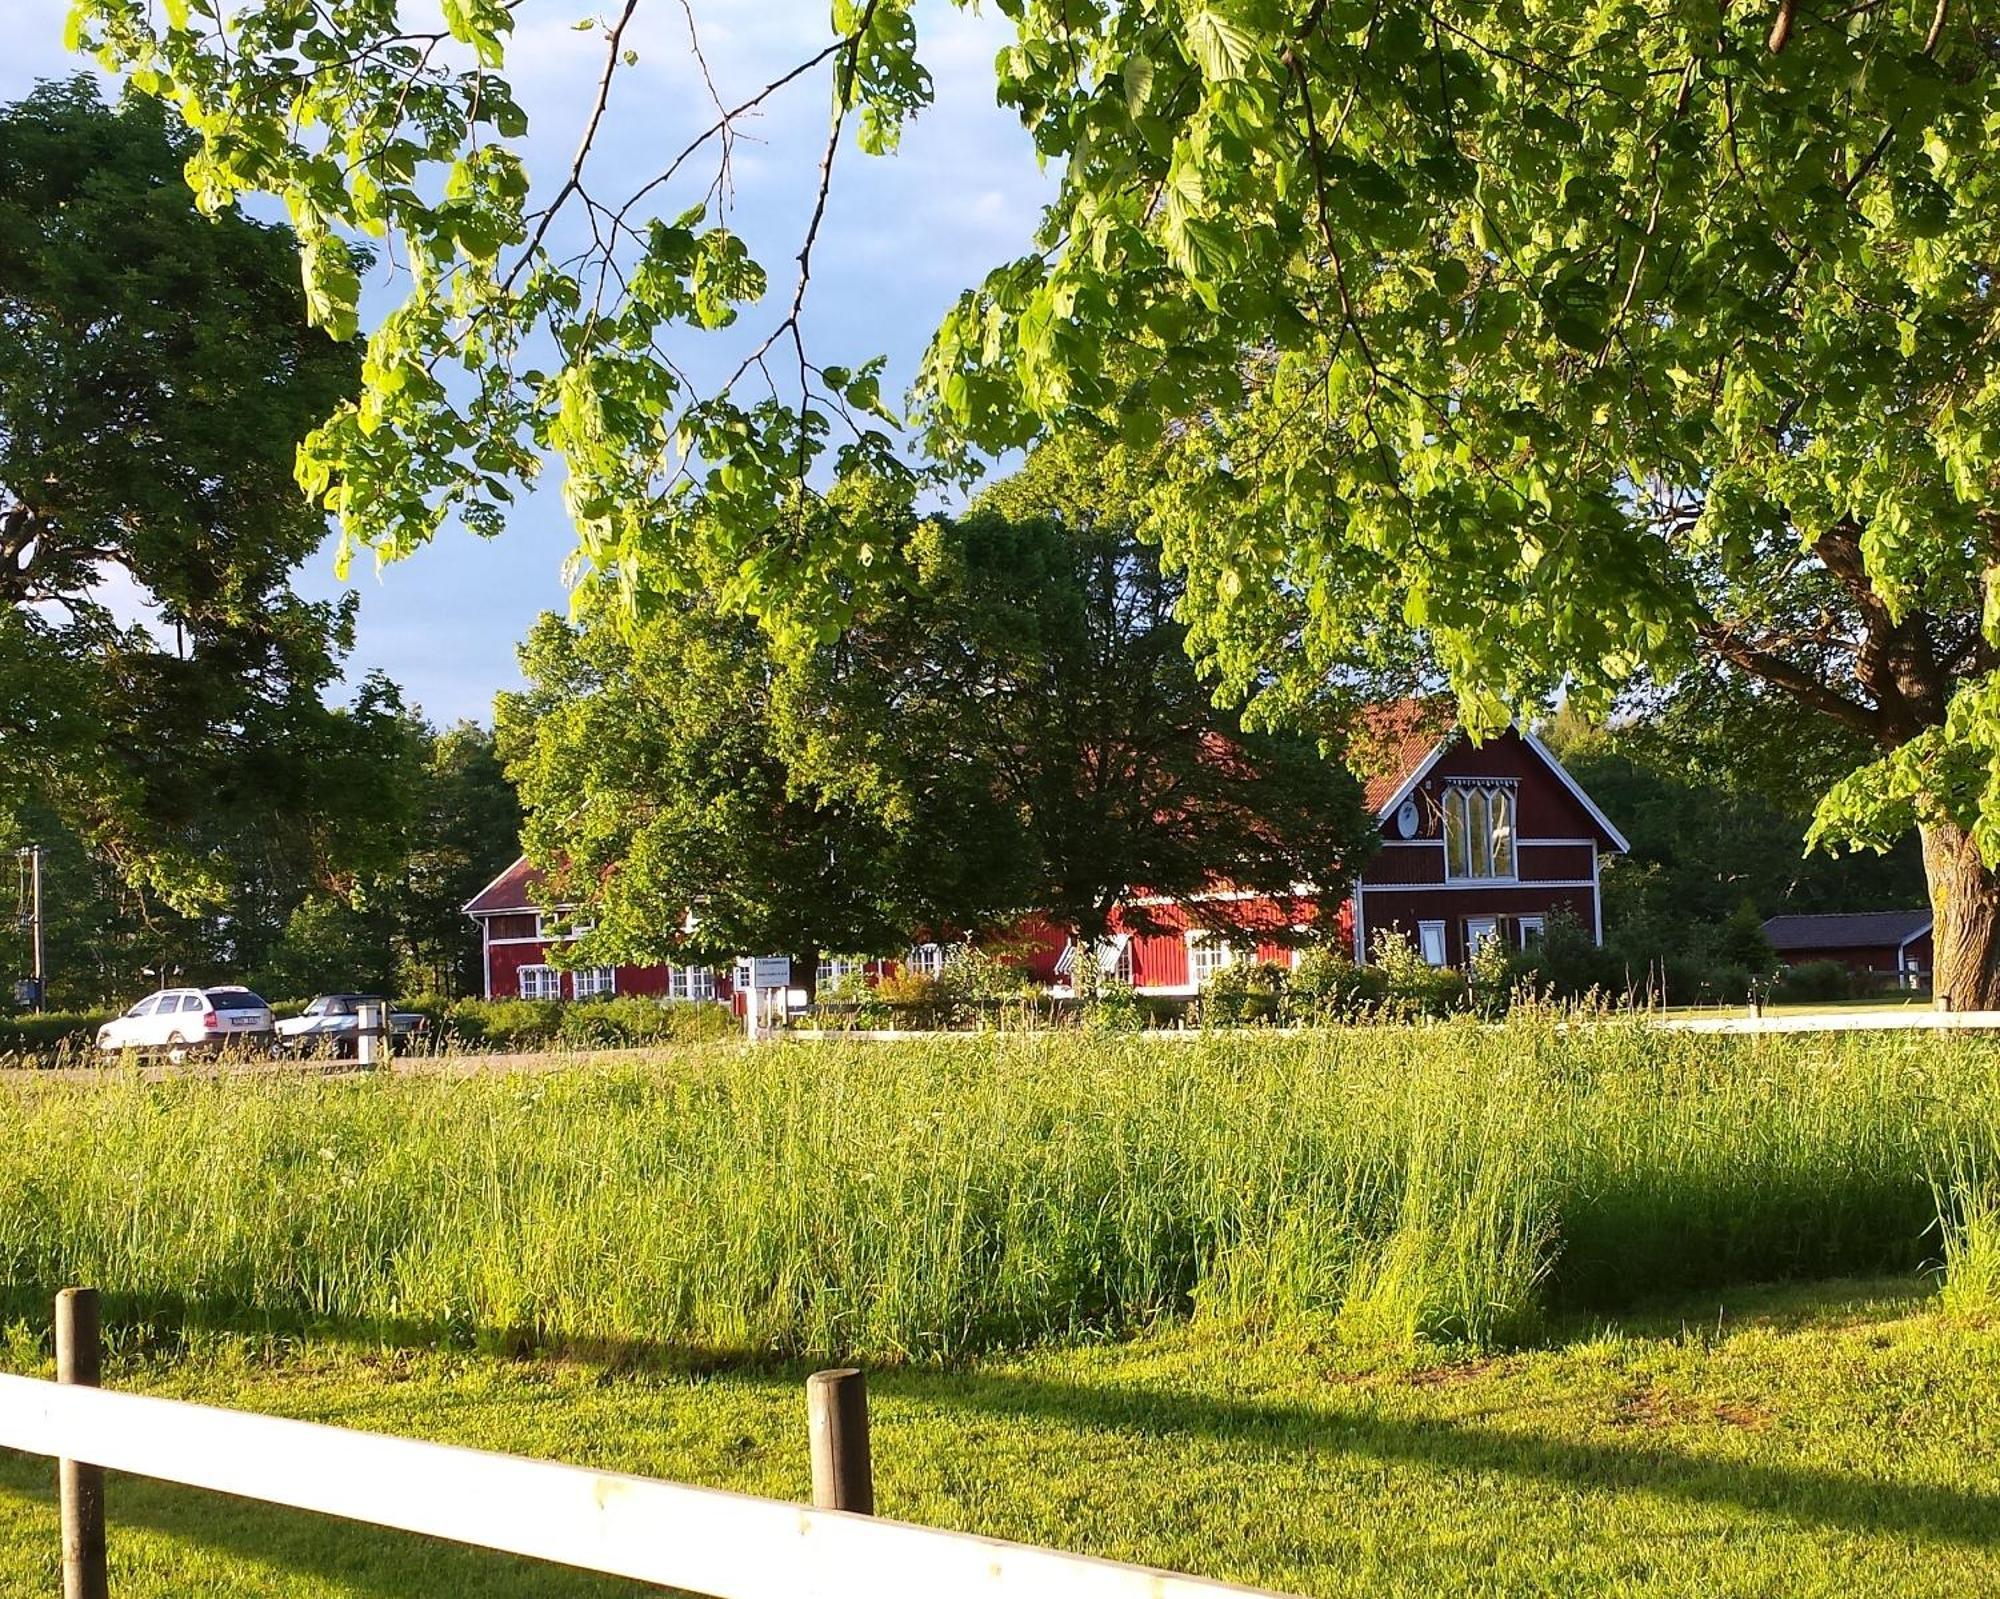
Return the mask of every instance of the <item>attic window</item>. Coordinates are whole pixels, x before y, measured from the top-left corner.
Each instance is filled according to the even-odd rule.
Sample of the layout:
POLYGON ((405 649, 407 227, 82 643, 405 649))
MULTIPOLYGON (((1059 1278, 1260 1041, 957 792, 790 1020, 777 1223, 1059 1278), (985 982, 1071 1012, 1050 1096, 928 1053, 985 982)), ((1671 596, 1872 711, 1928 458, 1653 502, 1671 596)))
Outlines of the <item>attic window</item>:
POLYGON ((1448 879, 1458 880, 1512 880, 1515 876, 1516 796, 1511 782, 1451 783, 1445 790, 1442 805, 1448 879))

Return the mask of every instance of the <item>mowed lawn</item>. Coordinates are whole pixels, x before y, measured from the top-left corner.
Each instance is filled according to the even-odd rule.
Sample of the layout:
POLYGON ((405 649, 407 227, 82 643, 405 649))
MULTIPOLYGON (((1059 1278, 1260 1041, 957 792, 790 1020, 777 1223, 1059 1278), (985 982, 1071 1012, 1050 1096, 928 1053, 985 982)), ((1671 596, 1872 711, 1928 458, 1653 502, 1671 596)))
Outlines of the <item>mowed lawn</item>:
MULTIPOLYGON (((1921 1282, 1904 1279, 1773 1290, 1738 1289, 1553 1333, 1539 1348, 1478 1356, 1368 1355, 1342 1345, 1174 1327, 1134 1339, 872 1375, 879 1495, 884 1513, 1318 1595, 1967 1595, 2000 1592, 2000 1329, 1946 1316, 1921 1282)), ((808 1486, 801 1368, 700 1374, 552 1359, 385 1349, 220 1334, 178 1353, 114 1360, 107 1381, 148 1392, 802 1499, 808 1486)), ((615 1595, 641 1588, 137 1480, 114 1477, 109 1490, 113 1590, 123 1599, 211 1596, 615 1595)), ((0 1453, 0 1593, 54 1593, 57 1541, 49 1462, 0 1453)), ((25 1328, 16 1328, 9 1360, 15 1370, 47 1369, 25 1328)))

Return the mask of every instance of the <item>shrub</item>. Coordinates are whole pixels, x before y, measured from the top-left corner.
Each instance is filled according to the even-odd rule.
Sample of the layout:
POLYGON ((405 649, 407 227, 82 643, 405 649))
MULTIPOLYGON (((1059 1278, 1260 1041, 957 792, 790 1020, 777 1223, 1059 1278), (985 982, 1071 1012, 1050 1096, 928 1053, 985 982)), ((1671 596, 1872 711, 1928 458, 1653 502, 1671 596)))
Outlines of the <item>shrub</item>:
POLYGON ((1200 996, 1200 1017, 1204 1026, 1272 1025, 1280 1020, 1290 973, 1281 965, 1267 961, 1229 965, 1214 973, 1200 996))
POLYGON ((644 996, 623 996, 579 1002, 513 999, 456 1001, 444 1012, 445 1044, 503 1052, 527 1052, 558 1046, 578 1048, 631 1047, 713 1041, 732 1036, 738 1025, 728 1006, 717 1003, 666 1001, 644 996))
POLYGON ((1393 1013, 1409 1016, 1444 1016, 1463 1003, 1466 992, 1463 977, 1452 969, 1429 966, 1407 935, 1386 929, 1379 931, 1375 941, 1373 965, 1380 970, 1385 987, 1384 1008, 1393 1013))
POLYGON ((1132 985, 1115 976, 1101 976, 1090 992, 1080 997, 1078 1009, 1082 1025, 1094 1031, 1127 1033, 1142 1031, 1149 1023, 1148 1007, 1132 985))
POLYGON ((1818 959, 1781 969, 1771 988, 1773 999, 1791 1003, 1832 1001, 1853 997, 1857 988, 1856 975, 1839 961, 1818 959))
POLYGON ((1388 992, 1388 976, 1378 967, 1357 965, 1344 951, 1328 946, 1313 946, 1300 952, 1287 989, 1287 1019, 1301 1025, 1324 1024, 1356 1018, 1378 1009, 1388 992))
POLYGON ((891 1013, 893 1026, 908 1030, 934 1030, 952 1027, 957 1019, 957 996, 944 978, 904 967, 882 978, 875 984, 873 998, 891 1013))
POLYGON ((35 1064, 52 1064, 62 1059, 93 1052, 96 1030, 119 1013, 108 1012, 53 1012, 0 1017, 0 1060, 10 1059, 35 1064))

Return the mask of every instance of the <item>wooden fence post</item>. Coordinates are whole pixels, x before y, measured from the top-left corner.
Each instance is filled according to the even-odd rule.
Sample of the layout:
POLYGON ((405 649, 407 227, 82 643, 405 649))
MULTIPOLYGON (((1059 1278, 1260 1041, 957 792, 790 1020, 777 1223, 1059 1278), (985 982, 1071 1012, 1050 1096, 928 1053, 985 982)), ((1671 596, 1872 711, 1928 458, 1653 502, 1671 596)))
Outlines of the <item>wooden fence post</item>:
POLYGON ((807 1379, 813 1505, 817 1508, 873 1515, 875 1510, 865 1379, 861 1371, 849 1368, 817 1372, 807 1379))
MULTIPOLYGON (((58 1462, 58 1489, 62 1545, 63 1589, 65 1599, 108 1599, 108 1580, 102 1467, 62 1457, 58 1462)), ((55 1335, 58 1383, 100 1386, 102 1349, 98 1293, 94 1288, 61 1289, 55 1301, 55 1335)))

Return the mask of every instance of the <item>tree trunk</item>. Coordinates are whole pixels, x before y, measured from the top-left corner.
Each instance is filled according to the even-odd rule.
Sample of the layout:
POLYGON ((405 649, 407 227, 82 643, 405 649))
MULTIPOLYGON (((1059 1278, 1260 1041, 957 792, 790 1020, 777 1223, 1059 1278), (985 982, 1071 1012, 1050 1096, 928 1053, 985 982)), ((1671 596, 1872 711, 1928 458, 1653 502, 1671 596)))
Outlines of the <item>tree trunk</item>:
POLYGON ((2000 1009, 2000 878, 1983 862, 1968 832, 1951 822, 1935 822, 1920 828, 1926 876, 1933 910, 1933 993, 1953 1011, 2000 1009))

